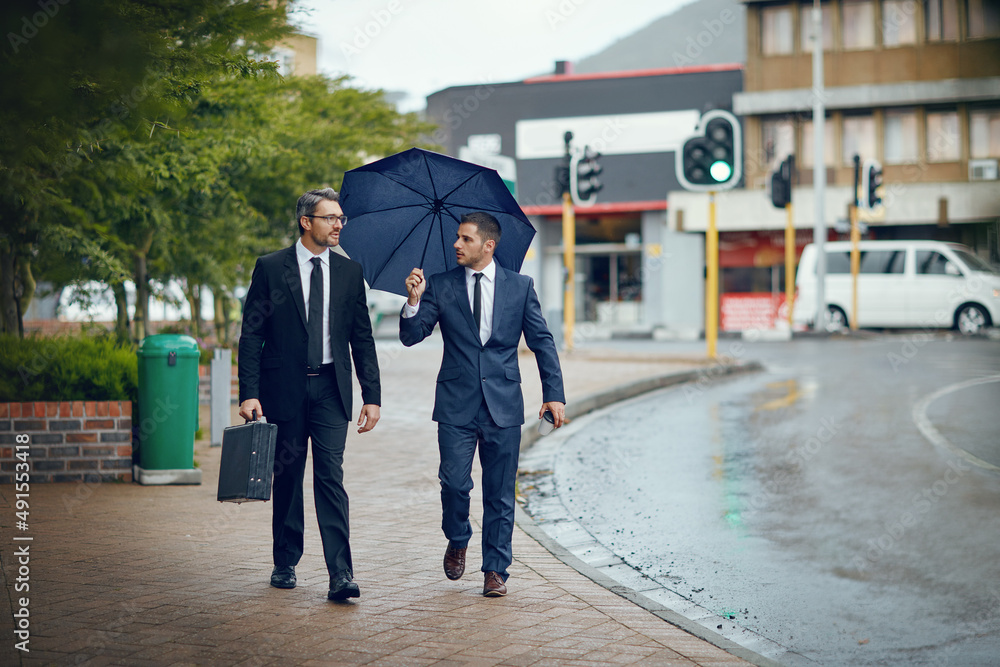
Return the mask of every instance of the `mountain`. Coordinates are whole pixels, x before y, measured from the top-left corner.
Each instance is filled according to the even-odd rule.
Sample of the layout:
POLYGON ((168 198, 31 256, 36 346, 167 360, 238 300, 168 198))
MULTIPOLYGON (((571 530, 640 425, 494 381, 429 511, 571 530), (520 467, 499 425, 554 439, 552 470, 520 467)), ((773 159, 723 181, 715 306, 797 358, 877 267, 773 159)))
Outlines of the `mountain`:
POLYGON ((646 27, 617 41, 607 48, 574 64, 573 73, 578 74, 702 65, 746 62, 746 14, 744 5, 737 0, 697 0, 655 21, 646 27))

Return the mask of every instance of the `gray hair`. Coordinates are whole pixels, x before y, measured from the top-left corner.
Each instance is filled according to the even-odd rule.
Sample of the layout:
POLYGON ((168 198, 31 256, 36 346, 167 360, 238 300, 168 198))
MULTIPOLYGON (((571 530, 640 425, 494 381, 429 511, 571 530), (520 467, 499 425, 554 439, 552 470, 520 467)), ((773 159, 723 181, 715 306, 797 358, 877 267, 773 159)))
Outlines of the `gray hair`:
POLYGON ((338 192, 331 188, 324 188, 309 191, 302 195, 298 200, 296 207, 296 215, 295 219, 298 226, 300 235, 302 235, 305 231, 301 224, 301 217, 306 216, 310 216, 314 213, 319 202, 325 200, 339 202, 339 196, 338 192))

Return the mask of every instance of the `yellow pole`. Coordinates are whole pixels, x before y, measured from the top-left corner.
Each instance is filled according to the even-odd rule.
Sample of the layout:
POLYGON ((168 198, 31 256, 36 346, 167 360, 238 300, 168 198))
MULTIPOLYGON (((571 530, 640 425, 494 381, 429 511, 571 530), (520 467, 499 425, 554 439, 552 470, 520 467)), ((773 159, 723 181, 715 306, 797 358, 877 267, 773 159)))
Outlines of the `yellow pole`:
POLYGON ((858 217, 858 207, 852 204, 849 209, 851 232, 851 250, 850 261, 852 280, 852 303, 850 319, 850 327, 852 331, 856 331, 858 327, 858 277, 860 266, 860 256, 859 249, 860 233, 858 217))
POLYGON ((796 250, 795 241, 795 230, 793 220, 793 216, 792 203, 786 203, 787 221, 785 233, 785 271, 786 279, 785 283, 786 295, 787 317, 789 326, 791 328, 795 295, 795 254, 796 250))
POLYGON ((706 237, 706 303, 705 332, 708 358, 716 359, 716 348, 718 328, 718 233, 716 223, 715 191, 709 191, 709 212, 708 227, 706 237))
POLYGON ((563 233, 564 263, 566 274, 566 279, 564 295, 564 341, 566 351, 572 351, 573 347, 575 314, 575 216, 571 194, 567 191, 563 195, 563 233))

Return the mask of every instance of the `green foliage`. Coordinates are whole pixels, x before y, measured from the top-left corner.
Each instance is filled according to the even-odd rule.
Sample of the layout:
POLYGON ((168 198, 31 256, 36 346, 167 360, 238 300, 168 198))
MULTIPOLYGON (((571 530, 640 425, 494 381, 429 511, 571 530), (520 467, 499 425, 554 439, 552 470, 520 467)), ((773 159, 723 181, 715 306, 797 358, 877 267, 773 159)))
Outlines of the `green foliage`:
POLYGON ((94 400, 137 401, 138 371, 136 348, 130 344, 119 344, 111 335, 91 336, 69 336, 50 338, 36 337, 20 338, 10 335, 0 335, 0 402, 94 400))

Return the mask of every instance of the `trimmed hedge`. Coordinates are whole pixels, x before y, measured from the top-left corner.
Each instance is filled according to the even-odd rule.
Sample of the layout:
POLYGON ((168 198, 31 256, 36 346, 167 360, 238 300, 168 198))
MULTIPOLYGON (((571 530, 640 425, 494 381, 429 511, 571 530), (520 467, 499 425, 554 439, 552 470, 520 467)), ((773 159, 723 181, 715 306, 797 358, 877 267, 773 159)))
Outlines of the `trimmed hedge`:
POLYGON ((30 337, 22 339, 3 334, 0 338, 0 402, 59 401, 81 400, 102 401, 137 401, 137 362, 136 347, 131 344, 120 344, 111 336, 88 336, 30 337))

